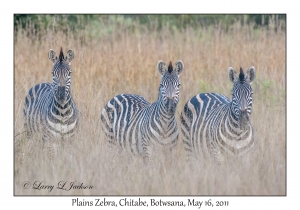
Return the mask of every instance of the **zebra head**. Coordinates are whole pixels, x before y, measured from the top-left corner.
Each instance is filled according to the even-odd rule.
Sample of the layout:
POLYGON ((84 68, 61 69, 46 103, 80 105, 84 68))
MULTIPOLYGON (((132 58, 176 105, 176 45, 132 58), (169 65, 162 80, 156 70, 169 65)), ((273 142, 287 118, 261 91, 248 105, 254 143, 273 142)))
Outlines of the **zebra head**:
POLYGON ((179 89, 180 83, 179 76, 182 72, 184 69, 184 65, 182 61, 180 60, 175 63, 175 66, 174 71, 171 61, 170 62, 167 70, 164 62, 160 60, 157 65, 157 69, 158 71, 162 76, 160 84, 159 93, 159 100, 160 98, 167 109, 167 113, 174 114, 176 109, 176 106, 179 100, 179 89))
POLYGON ((58 58, 55 53, 51 48, 48 54, 49 60, 53 61, 53 67, 52 71, 53 77, 54 97, 57 102, 63 105, 70 94, 71 73, 72 71, 70 67, 70 63, 73 59, 74 57, 74 53, 72 49, 68 51, 66 57, 65 55, 65 58, 61 47, 61 50, 58 58))
POLYGON ((245 130, 250 123, 250 116, 252 109, 252 97, 253 91, 251 85, 255 77, 255 69, 253 66, 248 69, 246 74, 244 74, 244 72, 242 68, 240 68, 240 71, 239 76, 231 66, 228 70, 228 74, 229 80, 233 83, 232 96, 232 107, 231 107, 234 115, 238 120, 239 127, 241 130, 245 130))

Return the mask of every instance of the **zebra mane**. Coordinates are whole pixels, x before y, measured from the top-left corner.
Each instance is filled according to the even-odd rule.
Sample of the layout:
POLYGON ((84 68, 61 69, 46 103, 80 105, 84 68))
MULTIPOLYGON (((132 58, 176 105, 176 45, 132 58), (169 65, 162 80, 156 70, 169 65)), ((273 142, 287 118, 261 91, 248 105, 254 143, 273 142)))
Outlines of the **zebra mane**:
POLYGON ((173 70, 173 67, 171 61, 170 62, 168 67, 168 71, 170 74, 173 70))
POLYGON ((59 60, 62 61, 64 60, 64 57, 62 48, 61 46, 61 50, 59 56, 59 60))
POLYGON ((243 82, 245 78, 245 77, 242 67, 240 67, 240 71, 239 78, 240 82, 243 82))

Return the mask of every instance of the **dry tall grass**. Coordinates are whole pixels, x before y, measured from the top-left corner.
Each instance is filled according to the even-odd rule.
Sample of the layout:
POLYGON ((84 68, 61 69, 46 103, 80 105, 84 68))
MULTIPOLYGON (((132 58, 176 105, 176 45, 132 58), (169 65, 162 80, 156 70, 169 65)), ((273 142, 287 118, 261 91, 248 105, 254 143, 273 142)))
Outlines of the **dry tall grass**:
POLYGON ((47 53, 51 48, 58 52, 61 46, 66 51, 72 48, 75 52, 75 58, 72 63, 72 93, 80 113, 80 126, 78 134, 71 149, 65 149, 51 163, 43 151, 39 137, 29 140, 22 135, 15 137, 14 166, 15 195, 286 195, 286 189, 286 36, 283 30, 274 31, 261 29, 255 30, 250 26, 242 26, 238 22, 226 32, 218 26, 199 30, 188 28, 180 32, 164 27, 161 32, 148 30, 138 25, 133 33, 124 27, 120 27, 109 35, 102 35, 97 38, 89 38, 89 29, 83 30, 78 38, 71 33, 55 32, 49 28, 41 37, 30 33, 30 28, 15 33, 14 58, 14 120, 15 135, 23 129, 23 105, 25 96, 30 87, 40 82, 52 82, 52 63, 48 60, 47 53), (160 76, 156 69, 157 60, 174 62, 181 59, 186 67, 181 75, 180 100, 177 110, 178 117, 185 103, 193 96, 201 92, 218 92, 229 97, 232 86, 227 77, 227 69, 231 66, 238 70, 240 66, 246 69, 253 65, 256 69, 257 76, 252 86, 254 91, 253 108, 251 118, 255 131, 256 149, 244 158, 230 159, 220 166, 216 166, 212 162, 202 160, 187 165, 180 138, 174 160, 166 159, 161 154, 157 154, 152 168, 144 167, 141 158, 128 155, 111 155, 106 152, 105 138, 102 133, 99 122, 102 109, 111 98, 120 93, 132 93, 141 95, 152 103, 157 99, 160 76), (63 191, 59 189, 48 190, 22 189, 24 181, 40 181, 44 185, 56 185, 61 181, 75 181, 80 184, 93 185, 93 189, 63 191), (74 155, 70 158, 70 152, 74 155))

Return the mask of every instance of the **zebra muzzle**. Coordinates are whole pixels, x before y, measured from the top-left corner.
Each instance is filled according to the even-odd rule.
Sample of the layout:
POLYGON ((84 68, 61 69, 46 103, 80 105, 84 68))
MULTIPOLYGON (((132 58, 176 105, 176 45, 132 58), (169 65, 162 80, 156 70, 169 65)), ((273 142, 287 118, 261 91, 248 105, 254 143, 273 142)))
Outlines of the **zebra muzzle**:
POLYGON ((166 105, 168 113, 174 113, 176 109, 176 104, 174 99, 172 98, 167 98, 166 105))
POLYGON ((58 86, 57 98, 60 103, 64 102, 66 98, 66 95, 65 90, 66 90, 65 86, 58 86))
POLYGON ((239 126, 241 130, 245 130, 246 129, 248 124, 249 124, 249 118, 250 120, 248 113, 247 114, 247 109, 241 109, 239 115, 239 126))

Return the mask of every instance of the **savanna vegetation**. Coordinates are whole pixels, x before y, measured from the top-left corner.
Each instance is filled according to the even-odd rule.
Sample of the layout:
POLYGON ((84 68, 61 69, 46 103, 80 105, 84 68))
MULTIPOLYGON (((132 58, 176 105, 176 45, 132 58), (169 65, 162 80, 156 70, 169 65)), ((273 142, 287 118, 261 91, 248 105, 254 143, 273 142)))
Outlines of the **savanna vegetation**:
POLYGON ((161 15, 88 15, 15 15, 14 56, 14 195, 286 195, 286 48, 285 15, 265 15, 263 24, 250 15, 224 15, 216 18, 227 18, 228 22, 217 20, 206 23, 205 15, 161 15), (128 154, 112 154, 107 151, 106 139, 101 130, 100 123, 100 114, 106 103, 114 96, 121 93, 132 93, 141 95, 152 103, 157 100, 160 76, 155 67, 159 60, 175 62, 180 59, 184 62, 185 68, 181 75, 180 100, 177 109, 177 120, 179 125, 179 116, 185 103, 192 97, 201 92, 217 92, 230 97, 232 85, 227 78, 227 69, 231 66, 237 70, 241 67, 247 69, 253 65, 256 70, 256 80, 251 84, 254 91, 251 121, 254 128, 256 145, 254 150, 243 158, 230 158, 221 165, 217 165, 209 160, 200 160, 187 164, 180 136, 174 160, 167 155, 159 153, 155 155, 153 167, 144 166, 142 159, 128 154), (58 53, 61 46, 63 50, 74 49, 76 58, 70 63, 73 70, 72 75, 71 91, 80 113, 80 125, 75 141, 71 146, 63 147, 61 151, 54 159, 49 159, 43 149, 39 134, 28 140, 23 132, 23 111, 24 101, 27 91, 37 83, 52 82, 52 64, 48 59, 48 52, 51 48, 58 53), (60 181, 75 182, 79 184, 92 185, 94 189, 62 190, 56 188, 60 181), (24 189, 22 184, 27 180, 33 185, 34 181, 40 181, 44 185, 55 185, 53 190, 24 189))

